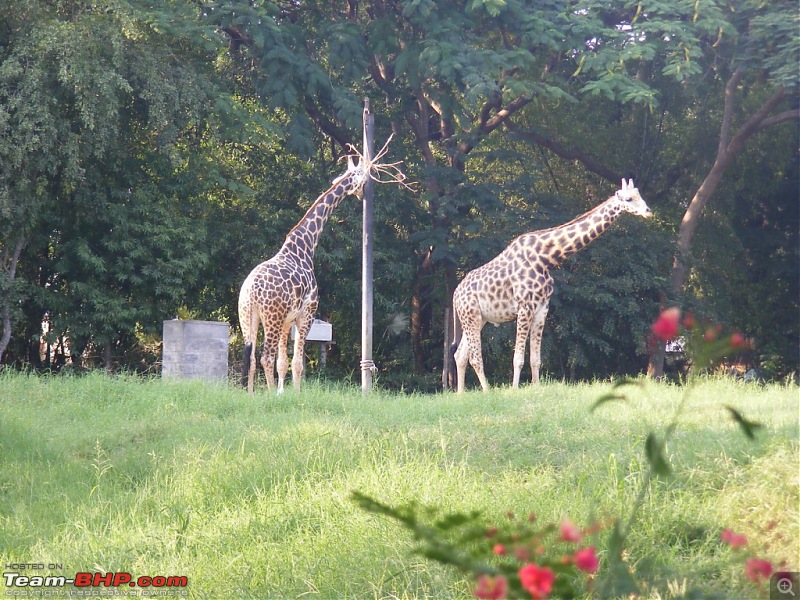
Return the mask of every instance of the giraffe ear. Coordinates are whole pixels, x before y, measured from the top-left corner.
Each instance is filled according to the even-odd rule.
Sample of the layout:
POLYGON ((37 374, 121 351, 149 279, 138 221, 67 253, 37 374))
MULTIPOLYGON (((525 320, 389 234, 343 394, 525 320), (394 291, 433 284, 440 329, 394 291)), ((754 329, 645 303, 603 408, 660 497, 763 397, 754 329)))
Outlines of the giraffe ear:
POLYGON ((348 155, 347 157, 348 171, 353 171, 355 168, 352 157, 348 155))

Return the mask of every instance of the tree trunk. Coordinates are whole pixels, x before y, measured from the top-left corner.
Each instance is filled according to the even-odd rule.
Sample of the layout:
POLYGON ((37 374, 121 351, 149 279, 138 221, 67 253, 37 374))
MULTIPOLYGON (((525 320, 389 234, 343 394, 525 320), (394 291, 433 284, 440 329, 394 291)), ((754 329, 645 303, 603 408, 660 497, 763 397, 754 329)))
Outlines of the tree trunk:
POLYGON ((12 322, 11 317, 11 305, 13 301, 13 294, 11 294, 11 289, 14 283, 17 265, 23 248, 25 244, 25 240, 24 235, 20 235, 10 256, 6 252, 3 258, 2 268, 8 281, 7 292, 2 299, 2 305, 0 305, 0 318, 2 322, 2 334, 0 337, 0 365, 3 365, 3 355, 10 342, 12 322))
MULTIPOLYGON (((800 109, 789 110, 771 116, 771 112, 784 100, 784 89, 780 88, 741 126, 735 135, 731 136, 731 129, 735 108, 737 89, 743 75, 742 70, 737 70, 726 84, 724 104, 724 110, 717 155, 714 163, 692 199, 682 219, 677 236, 677 247, 670 278, 670 288, 674 299, 680 298, 686 280, 688 264, 694 235, 703 210, 715 192, 726 170, 745 146, 747 140, 757 133, 770 126, 790 120, 800 118, 800 109)), ((647 372, 650 377, 663 377, 665 353, 664 342, 658 342, 651 353, 647 372)))
POLYGON ((113 370, 112 342, 108 340, 103 343, 103 361, 106 372, 110 374, 113 370))
POLYGON ((432 245, 426 252, 419 264, 415 275, 411 302, 412 306, 411 322, 412 348, 415 372, 420 375, 428 371, 428 354, 423 346, 423 340, 429 339, 433 320, 432 293, 432 284, 431 277, 435 271, 431 255, 434 249, 432 245))

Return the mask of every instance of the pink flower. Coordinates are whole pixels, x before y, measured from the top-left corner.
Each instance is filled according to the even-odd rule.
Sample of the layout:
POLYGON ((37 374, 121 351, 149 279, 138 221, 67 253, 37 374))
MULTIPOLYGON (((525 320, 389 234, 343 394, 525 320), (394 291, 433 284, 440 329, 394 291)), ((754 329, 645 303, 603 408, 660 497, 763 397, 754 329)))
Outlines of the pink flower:
POLYGON ((722 541, 728 544, 735 550, 740 548, 746 546, 748 542, 746 536, 742 534, 735 534, 731 529, 726 529, 722 531, 721 536, 722 541))
POLYGON ((577 543, 581 541, 583 537, 581 532, 573 523, 568 520, 564 520, 561 524, 560 529, 560 539, 563 541, 577 543))
POLYGON ((594 573, 597 569, 599 564, 599 560, 595 552, 595 547, 592 546, 576 551, 573 557, 576 567, 581 570, 588 573, 594 573))
POLYGON ((499 543, 494 545, 493 549, 493 553, 497 555, 501 556, 506 554, 506 549, 504 545, 499 543))
POLYGON ((501 600, 505 598, 507 593, 508 587, 507 581, 505 577, 501 575, 495 577, 485 574, 480 574, 477 579, 474 594, 476 598, 490 600, 501 600))
POLYGON ((672 307, 661 312, 658 318, 651 327, 653 334, 662 341, 666 342, 676 337, 679 331, 680 317, 680 309, 676 307, 672 307))
POLYGON ((750 558, 745 565, 745 576, 753 582, 758 582, 759 578, 769 578, 772 572, 773 568, 771 563, 765 560, 756 558, 750 558))
POLYGON ((555 574, 548 568, 539 566, 535 564, 527 564, 520 569, 518 573, 522 587, 530 594, 533 600, 546 600, 552 589, 555 578, 555 574))

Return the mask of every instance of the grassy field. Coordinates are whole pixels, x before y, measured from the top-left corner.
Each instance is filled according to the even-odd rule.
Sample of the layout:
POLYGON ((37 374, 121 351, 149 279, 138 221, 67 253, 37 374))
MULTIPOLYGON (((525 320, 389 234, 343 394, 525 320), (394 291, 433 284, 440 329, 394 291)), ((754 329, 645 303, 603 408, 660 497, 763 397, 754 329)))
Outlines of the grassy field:
MULTIPOLYGON (((591 515, 608 520, 625 514, 632 504, 645 468, 643 445, 648 431, 663 431, 685 389, 653 382, 630 390, 630 403, 611 403, 590 414, 593 401, 611 388, 608 383, 572 385, 551 382, 518 390, 438 395, 362 394, 354 388, 308 383, 302 392, 269 397, 263 390, 254 397, 232 387, 93 374, 82 377, 45 377, 8 373, 0 376, 0 555, 5 571, 15 563, 52 563, 61 567, 26 573, 127 572, 137 576, 186 576, 189 598, 469 598, 469 586, 454 572, 410 553, 414 540, 394 522, 361 511, 349 497, 354 489, 391 505, 413 501, 451 511, 479 509, 489 517, 536 512, 541 521, 587 523, 591 515)), ((666 450, 675 475, 652 483, 625 554, 647 598, 674 598, 690 585, 729 598, 765 597, 742 574, 741 560, 718 538, 725 527, 748 535, 751 551, 791 570, 800 570, 798 388, 749 385, 717 379, 694 388, 675 437, 666 450), (755 442, 747 439, 721 406, 728 403, 763 426, 755 442)), ((606 537, 601 533, 596 543, 602 561, 606 537)))

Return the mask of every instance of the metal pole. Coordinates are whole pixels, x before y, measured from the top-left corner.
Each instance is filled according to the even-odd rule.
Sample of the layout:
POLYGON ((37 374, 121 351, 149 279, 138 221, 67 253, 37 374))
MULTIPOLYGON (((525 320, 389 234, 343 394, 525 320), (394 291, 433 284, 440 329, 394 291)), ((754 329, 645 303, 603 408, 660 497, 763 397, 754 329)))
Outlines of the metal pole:
MULTIPOLYGON (((364 187, 363 206, 362 251, 362 358, 361 362, 362 376, 362 392, 370 392, 372 387, 372 373, 375 365, 372 360, 373 340, 373 182, 369 177, 364 187)), ((374 137, 373 133, 374 117, 370 112, 369 99, 365 97, 364 101, 363 124, 363 160, 371 161, 374 152, 374 137)))

